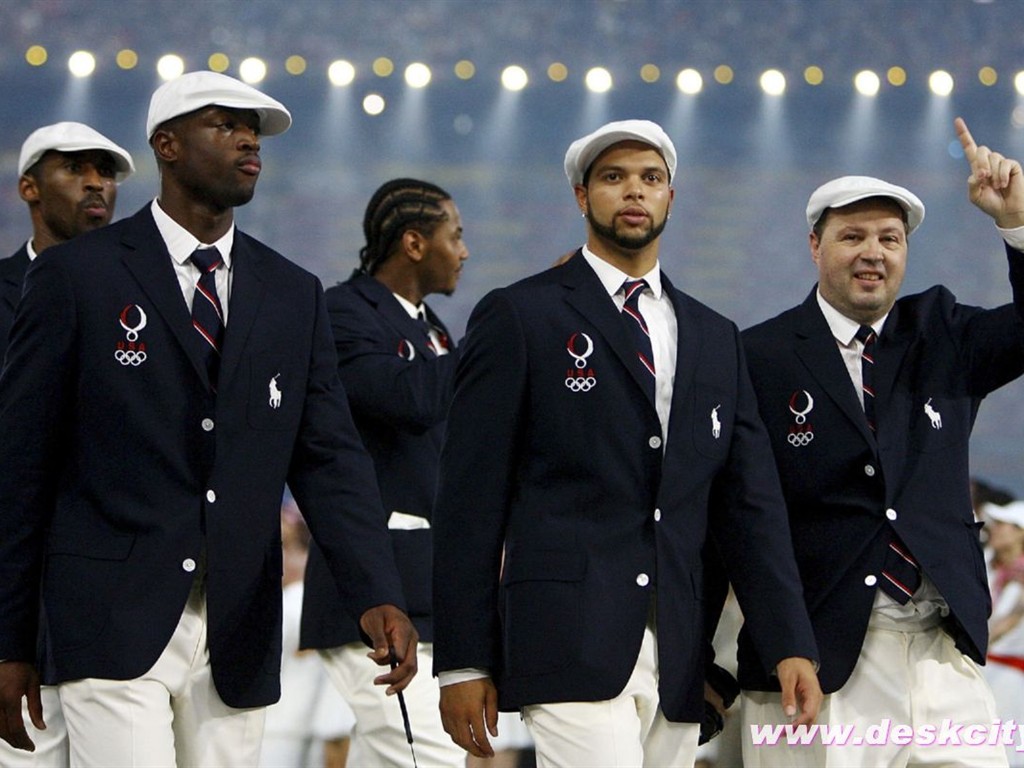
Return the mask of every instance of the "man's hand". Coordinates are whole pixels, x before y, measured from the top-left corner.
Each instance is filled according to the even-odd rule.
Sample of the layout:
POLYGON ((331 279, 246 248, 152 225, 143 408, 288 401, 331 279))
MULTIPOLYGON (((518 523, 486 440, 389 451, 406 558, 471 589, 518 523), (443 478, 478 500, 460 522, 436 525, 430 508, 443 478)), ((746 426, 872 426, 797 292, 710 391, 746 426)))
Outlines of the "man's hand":
POLYGON ((953 123, 971 171, 968 181, 969 200, 979 208, 993 218, 998 226, 1005 229, 1024 226, 1024 185, 1020 163, 991 150, 985 146, 978 147, 963 118, 957 117, 953 123))
POLYGON ((727 709, 722 696, 705 680, 704 687, 704 698, 706 702, 710 703, 719 714, 724 716, 727 709))
POLYGON ((33 666, 25 662, 7 661, 0 663, 0 737, 15 748, 31 752, 35 750, 35 746, 28 734, 22 716, 22 698, 27 697, 29 714, 33 724, 39 730, 45 729, 38 676, 33 666))
POLYGON ((487 737, 488 732, 493 738, 498 736, 497 723, 498 717, 496 688, 489 677, 440 687, 440 712, 444 729, 451 737, 453 741, 472 755, 484 758, 494 757, 494 752, 487 737))
POLYGON ((783 709, 786 715, 792 719, 793 725, 810 725, 815 721, 823 700, 823 694, 812 662, 806 658, 790 657, 779 662, 776 668, 776 673, 782 689, 781 698, 783 709))
POLYGON ((385 604, 368 610, 360 617, 360 627, 370 639, 374 649, 367 656, 380 666, 390 665, 392 658, 392 652, 399 663, 388 673, 381 675, 374 679, 375 685, 388 685, 386 695, 392 695, 407 688, 417 671, 416 649, 418 640, 418 634, 405 612, 392 605, 385 604))

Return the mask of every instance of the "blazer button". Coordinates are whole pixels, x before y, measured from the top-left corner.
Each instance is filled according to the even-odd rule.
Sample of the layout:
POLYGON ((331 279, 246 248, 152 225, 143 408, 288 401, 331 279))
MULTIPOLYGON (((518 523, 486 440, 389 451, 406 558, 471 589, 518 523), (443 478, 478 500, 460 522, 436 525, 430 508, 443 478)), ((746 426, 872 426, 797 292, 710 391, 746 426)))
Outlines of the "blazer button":
POLYGON ((211 489, 206 492, 206 500, 211 503, 216 502, 216 494, 214 490, 211 489))
POLYGON ((662 513, 660 509, 655 509, 654 514, 654 519, 656 522, 660 521, 662 517, 662 513))
POLYGON ((877 578, 874 574, 870 574, 864 578, 864 584, 869 587, 877 585, 877 578))
POLYGON ((204 418, 201 422, 201 426, 204 431, 209 432, 214 429, 214 421, 209 418, 204 418))
POLYGON ((869 465, 865 465, 864 470, 865 475, 869 477, 874 477, 876 470, 872 465, 868 464, 869 465))
POLYGON ((639 586, 644 587, 648 585, 650 580, 648 575, 645 573, 639 573, 636 578, 636 582, 639 586))
POLYGON ((885 515, 888 520, 892 521, 896 520, 898 516, 895 510, 891 508, 886 510, 885 515))
POLYGON ((659 436, 650 436, 648 443, 651 449, 657 449, 661 447, 662 443, 662 438, 659 436))
POLYGON ((192 573, 196 568, 196 563, 194 559, 190 558, 186 558, 182 563, 182 569, 186 572, 192 573))

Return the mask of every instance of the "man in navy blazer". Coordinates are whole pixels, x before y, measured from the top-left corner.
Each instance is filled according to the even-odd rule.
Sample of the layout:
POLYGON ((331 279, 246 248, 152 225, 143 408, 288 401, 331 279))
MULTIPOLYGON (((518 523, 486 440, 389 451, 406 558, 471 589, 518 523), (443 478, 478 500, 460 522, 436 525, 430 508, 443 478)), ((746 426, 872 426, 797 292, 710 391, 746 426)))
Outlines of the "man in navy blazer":
MULTIPOLYGON (((357 428, 374 462, 408 610, 420 637, 419 664, 431 664, 433 629, 431 597, 432 531, 430 527, 444 424, 452 394, 458 351, 442 322, 424 300, 429 294, 453 294, 467 254, 460 213, 448 192, 428 182, 400 177, 384 183, 370 198, 363 221, 366 243, 360 252, 360 266, 349 280, 325 291, 339 361, 339 371, 357 428)), ((347 758, 351 765, 402 765, 410 759, 400 707, 371 684, 375 667, 366 657, 355 622, 339 610, 340 598, 321 551, 313 546, 307 566, 303 604, 301 647, 319 649, 331 678, 357 717, 347 758)), ((404 693, 418 760, 424 765, 462 767, 466 754, 443 732, 438 711, 439 688, 430 676, 418 676, 404 693)))
MULTIPOLYGON (((991 730, 996 716, 991 696, 976 665, 984 662, 990 606, 984 562, 970 496, 968 444, 977 409, 985 395, 1024 373, 1024 185, 1019 164, 976 144, 960 119, 955 126, 971 168, 969 199, 994 220, 1006 240, 1013 304, 989 310, 962 305, 942 286, 896 300, 906 265, 907 239, 924 217, 924 204, 908 190, 871 177, 844 177, 827 182, 811 196, 807 210, 811 254, 819 272, 819 284, 802 304, 743 333, 751 374, 781 475, 796 555, 821 657, 820 678, 826 695, 820 722, 854 729, 849 744, 758 747, 745 738, 744 764, 755 766, 868 766, 917 764, 1006 765, 1001 746, 986 739, 984 744, 928 743, 927 729, 940 738, 945 723, 991 730), (885 722, 914 730, 914 742, 854 743, 885 722)), ((739 680, 744 690, 744 725, 759 727, 777 717, 772 681, 757 662, 755 634, 742 633, 739 655, 739 680)))
POLYGON ((658 244, 671 207, 677 154, 662 127, 643 119, 609 123, 570 146, 564 165, 588 230, 587 244, 563 264, 484 297, 470 318, 450 411, 435 511, 435 671, 440 676, 442 720, 454 740, 474 755, 490 755, 498 710, 521 710, 536 744, 538 765, 687 765, 694 761, 703 706, 703 544, 710 528, 724 537, 743 609, 755 629, 762 668, 778 674, 789 714, 805 724, 814 718, 821 695, 812 666, 816 653, 799 585, 778 481, 734 324, 674 288, 659 267, 658 244))
POLYGON ((28 207, 32 225, 32 237, 13 255, 0 261, 0 363, 3 359, 15 310, 21 296, 24 276, 32 260, 49 247, 108 224, 114 213, 118 185, 135 170, 130 154, 105 136, 85 124, 67 121, 41 127, 28 136, 21 147, 18 166, 18 194, 28 207))
POLYGON ((8 364, 0 381, 0 463, 0 657, 1 735, 16 747, 32 748, 14 708, 26 694, 34 720, 41 720, 34 648, 40 585, 48 623, 44 682, 59 684, 75 765, 256 765, 265 706, 279 697, 282 559, 279 508, 286 480, 327 558, 348 611, 359 619, 378 663, 387 665, 391 645, 403 663, 378 680, 397 692, 415 671, 415 631, 400 608, 402 595, 371 464, 353 425, 341 384, 321 287, 317 279, 233 226, 233 208, 251 200, 260 170, 260 136, 281 133, 291 124, 287 110, 272 98, 228 76, 197 71, 161 86, 152 97, 146 126, 161 175, 160 197, 128 219, 51 249, 30 267, 9 343, 8 364))
MULTIPOLYGON (((114 214, 118 185, 134 171, 133 160, 128 152, 89 126, 76 122, 62 122, 37 128, 23 141, 18 162, 18 193, 28 207, 33 234, 13 256, 0 261, 0 367, 6 351, 8 336, 21 295, 25 272, 38 255, 50 247, 107 224, 114 214)), ((16 749, 0 739, 0 763, 7 768, 65 768, 69 760, 67 733, 56 687, 44 686, 40 689, 42 704, 47 714, 45 731, 30 725, 35 752, 16 749)), ((22 719, 31 720, 26 701, 22 707, 22 719)), ((39 643, 45 642, 41 630, 39 643)))

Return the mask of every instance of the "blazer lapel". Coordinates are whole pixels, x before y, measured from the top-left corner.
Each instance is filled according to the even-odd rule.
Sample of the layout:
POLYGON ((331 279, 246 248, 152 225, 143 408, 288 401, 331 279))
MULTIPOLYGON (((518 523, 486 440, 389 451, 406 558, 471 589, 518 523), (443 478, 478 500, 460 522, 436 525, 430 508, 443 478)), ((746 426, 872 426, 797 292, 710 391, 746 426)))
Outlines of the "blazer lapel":
POLYGON ((152 217, 150 210, 147 205, 129 221, 120 243, 125 250, 122 256, 122 262, 131 273, 179 343, 206 386, 210 386, 198 335, 195 331, 168 251, 152 217))
POLYGON ((663 291, 667 291, 675 312, 677 323, 676 364, 670 422, 676 413, 682 413, 685 409, 680 405, 693 385, 699 360, 701 356, 702 337, 698 330, 696 321, 692 316, 685 301, 685 295, 674 287, 663 271, 661 277, 663 291))
POLYGON ((387 322, 399 337, 412 344, 418 354, 429 358, 435 355, 428 345, 428 338, 416 320, 412 318, 384 284, 372 277, 363 275, 355 279, 355 287, 362 296, 377 309, 382 318, 387 322))
POLYGON ((25 273, 31 263, 28 257, 27 247, 23 245, 11 258, 4 261, 3 265, 4 269, 2 277, 2 292, 3 299, 13 313, 16 308, 21 296, 25 273))
POLYGON ((875 445, 875 438, 868 426, 864 413, 834 337, 817 303, 816 292, 813 291, 797 313, 795 350, 810 374, 870 444, 875 445))
POLYGON ((915 339, 920 339, 927 329, 916 329, 900 322, 899 308, 897 303, 890 312, 877 343, 875 381, 877 393, 876 408, 879 431, 885 428, 887 408, 894 402, 892 394, 908 352, 915 339))
POLYGON ((643 370, 636 354, 628 329, 599 278, 583 257, 578 253, 564 264, 563 284, 569 291, 565 300, 577 311, 594 325, 629 372, 649 401, 651 401, 645 378, 649 381, 649 373, 643 370))
POLYGON ((266 288, 261 276, 260 254, 249 246, 246 234, 236 229, 234 245, 232 251, 232 268, 231 289, 219 377, 221 383, 228 381, 237 369, 254 321, 258 315, 266 288))

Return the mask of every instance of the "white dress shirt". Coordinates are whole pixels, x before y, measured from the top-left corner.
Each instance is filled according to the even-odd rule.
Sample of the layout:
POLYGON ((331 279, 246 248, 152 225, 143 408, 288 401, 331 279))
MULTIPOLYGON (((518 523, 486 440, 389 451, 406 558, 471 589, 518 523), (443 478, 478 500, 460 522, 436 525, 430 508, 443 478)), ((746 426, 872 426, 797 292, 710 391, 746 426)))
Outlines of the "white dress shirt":
POLYGON ((233 222, 226 233, 214 243, 204 244, 162 210, 157 199, 150 206, 157 227, 171 256, 173 266, 189 312, 191 312, 194 294, 201 272, 190 260, 191 254, 199 247, 217 247, 223 263, 216 269, 215 276, 217 292, 221 304, 223 322, 226 328, 228 320, 228 311, 232 278, 231 257, 235 231, 233 222))
POLYGON ((429 320, 426 311, 425 303, 421 302, 417 305, 397 293, 392 294, 412 319, 426 323, 428 327, 427 331, 432 349, 437 356, 445 355, 449 353, 449 349, 442 339, 440 332, 429 320))
POLYGON ((660 262, 656 262, 648 273, 638 278, 628 275, 596 255, 585 244, 582 249, 583 257, 593 269, 620 312, 625 304, 625 295, 620 291, 625 280, 644 279, 648 285, 639 298, 639 309, 647 324, 650 335, 656 375, 655 404, 662 430, 663 446, 667 446, 668 428, 676 366, 678 329, 677 320, 671 300, 662 289, 660 277, 660 262))

